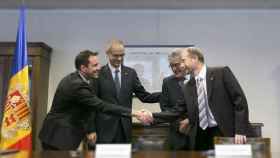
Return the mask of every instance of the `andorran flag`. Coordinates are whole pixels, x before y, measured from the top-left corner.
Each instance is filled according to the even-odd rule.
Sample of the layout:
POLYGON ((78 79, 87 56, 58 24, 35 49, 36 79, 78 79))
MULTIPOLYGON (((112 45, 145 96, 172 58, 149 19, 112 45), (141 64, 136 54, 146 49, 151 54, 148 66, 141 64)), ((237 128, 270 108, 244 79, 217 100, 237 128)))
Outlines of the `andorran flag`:
POLYGON ((20 11, 19 23, 18 28, 16 46, 13 59, 13 63, 11 77, 9 81, 8 91, 4 105, 1 133, 0 144, 0 150, 12 149, 25 150, 32 150, 31 133, 31 114, 29 104, 29 81, 28 70, 27 47, 25 25, 25 8, 21 6, 20 11))

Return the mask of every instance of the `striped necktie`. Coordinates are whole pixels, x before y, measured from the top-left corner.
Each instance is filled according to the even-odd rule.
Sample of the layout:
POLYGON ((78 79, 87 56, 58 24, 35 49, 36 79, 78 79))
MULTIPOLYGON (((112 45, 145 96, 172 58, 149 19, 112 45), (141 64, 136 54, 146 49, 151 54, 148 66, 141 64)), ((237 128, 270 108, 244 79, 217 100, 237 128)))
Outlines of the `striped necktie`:
POLYGON ((199 125, 204 131, 208 126, 207 109, 206 106, 206 99, 207 99, 204 86, 203 82, 203 78, 198 78, 196 82, 197 82, 197 89, 198 101, 199 117, 199 125))

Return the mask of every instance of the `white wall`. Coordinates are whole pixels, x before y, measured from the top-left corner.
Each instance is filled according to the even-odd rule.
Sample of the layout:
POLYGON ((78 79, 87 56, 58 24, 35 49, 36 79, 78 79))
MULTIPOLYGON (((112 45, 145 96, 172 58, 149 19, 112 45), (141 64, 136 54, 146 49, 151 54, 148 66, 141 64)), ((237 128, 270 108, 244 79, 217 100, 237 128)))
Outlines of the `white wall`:
MULTIPOLYGON (((73 61, 76 54, 83 49, 89 49, 102 51, 106 41, 112 38, 119 38, 124 40, 128 44, 194 44, 200 47, 204 50, 208 65, 229 65, 239 80, 246 94, 249 104, 251 122, 264 122, 263 135, 272 138, 272 150, 276 152, 276 147, 280 145, 279 139, 280 127, 280 61, 280 49, 279 45, 280 37, 280 10, 173 10, 175 11, 163 10, 158 11, 152 10, 129 10, 123 11, 111 10, 30 10, 28 13, 28 37, 29 41, 43 41, 53 48, 51 63, 49 86, 49 106, 50 104, 56 87, 61 78, 68 73, 74 70, 73 61)), ((1 23, 0 36, 0 41, 15 41, 17 22, 17 11, 13 10, 0 10, 0 19, 1 23)), ((103 64, 105 61, 104 52, 101 57, 103 64)))

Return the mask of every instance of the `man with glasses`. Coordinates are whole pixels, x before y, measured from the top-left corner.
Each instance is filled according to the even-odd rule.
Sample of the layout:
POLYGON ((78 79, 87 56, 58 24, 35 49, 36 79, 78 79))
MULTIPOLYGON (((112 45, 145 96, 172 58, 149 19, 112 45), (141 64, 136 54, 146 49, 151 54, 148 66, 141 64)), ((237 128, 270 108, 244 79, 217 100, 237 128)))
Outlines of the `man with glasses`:
MULTIPOLYGON (((130 109, 132 109, 132 102, 133 94, 143 102, 152 103, 159 102, 160 97, 160 93, 150 93, 145 90, 140 81, 135 70, 129 67, 123 65, 123 61, 125 54, 125 50, 123 41, 118 40, 113 40, 108 43, 106 50, 106 55, 109 63, 101 68, 100 73, 98 80, 98 95, 101 99, 110 103, 121 105, 130 109)), ((91 140, 91 135, 95 135, 97 131, 97 143, 131 143, 132 120, 129 118, 124 118, 117 116, 112 116, 105 114, 101 113, 97 113, 95 119, 94 117, 90 120, 89 125, 89 130, 91 130, 91 134, 87 136, 91 140)))
MULTIPOLYGON (((188 81, 189 77, 186 73, 184 64, 182 62, 181 54, 181 50, 182 49, 178 48, 174 50, 173 50, 171 54, 168 57, 169 64, 173 74, 163 79, 162 92, 160 103, 161 110, 164 112, 173 112, 175 107, 179 104, 184 104, 183 85, 188 81)), ((168 136, 169 148, 172 150, 180 150, 187 149, 188 146, 187 141, 187 136, 180 132, 179 131, 180 123, 183 119, 178 119, 178 120, 172 123, 171 123, 168 136)))

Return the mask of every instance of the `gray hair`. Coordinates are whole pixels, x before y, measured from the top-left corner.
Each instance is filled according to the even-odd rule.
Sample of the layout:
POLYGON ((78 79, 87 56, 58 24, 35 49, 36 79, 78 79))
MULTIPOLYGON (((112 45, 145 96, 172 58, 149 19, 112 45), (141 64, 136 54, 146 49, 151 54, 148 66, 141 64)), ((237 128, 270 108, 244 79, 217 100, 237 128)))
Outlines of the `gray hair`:
POLYGON ((182 58, 181 55, 183 51, 183 48, 174 48, 176 49, 172 50, 171 54, 168 55, 168 59, 169 63, 176 61, 181 61, 182 58))
POLYGON ((197 57, 200 62, 203 63, 204 63, 204 57, 202 52, 201 49, 200 49, 196 47, 189 47, 184 50, 187 51, 189 55, 193 58, 197 57))

